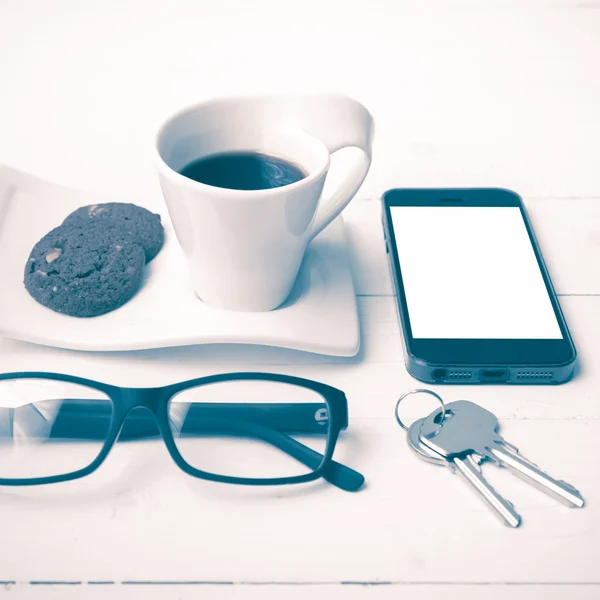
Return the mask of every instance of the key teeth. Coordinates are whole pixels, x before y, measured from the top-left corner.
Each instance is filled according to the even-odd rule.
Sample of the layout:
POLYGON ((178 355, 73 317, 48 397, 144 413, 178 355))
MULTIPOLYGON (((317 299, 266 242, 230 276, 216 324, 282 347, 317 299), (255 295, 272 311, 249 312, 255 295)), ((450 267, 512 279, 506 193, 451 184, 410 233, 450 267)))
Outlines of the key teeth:
POLYGON ((517 511, 514 504, 510 500, 505 499, 506 504, 509 505, 513 512, 513 517, 516 519, 514 524, 510 522, 505 520, 504 523, 507 527, 512 528, 517 528, 521 525, 522 521, 522 517, 520 515, 517 511))
POLYGON ((504 446, 510 450, 512 450, 514 453, 519 454, 519 449, 515 446, 500 437, 498 437, 496 441, 496 443, 497 443, 504 446))
POLYGON ((579 494, 578 490, 575 489, 572 485, 568 483, 563 480, 557 480, 557 482, 564 486, 566 488, 570 490, 571 492, 579 494))
POLYGON ((580 492, 575 487, 568 483, 563 480, 557 480, 558 484, 559 483, 567 489, 576 497, 580 500, 580 503, 574 504, 576 503, 571 503, 569 507, 572 508, 584 508, 585 502, 580 492))
POLYGON ((579 491, 573 486, 563 480, 556 480, 543 471, 542 469, 519 453, 504 444, 497 445, 497 451, 500 455, 496 457, 495 464, 502 467, 510 469, 516 476, 533 485, 542 491, 554 497, 563 504, 571 508, 582 508, 584 505, 584 501, 579 491), (528 473, 517 465, 511 464, 511 459, 519 462, 523 465, 535 471, 538 471, 538 475, 542 475, 549 483, 553 483, 561 487, 566 494, 556 490, 552 485, 548 485, 538 478, 534 474, 528 473), (502 452, 506 455, 503 458, 502 452))
MULTIPOLYGON (((537 469, 541 470, 538 464, 535 463, 521 454, 518 448, 502 439, 496 440, 495 444, 508 453, 512 453, 517 456, 520 460, 537 469)), ((502 461, 496 457, 491 457, 495 462, 501 466, 503 466, 502 461)))

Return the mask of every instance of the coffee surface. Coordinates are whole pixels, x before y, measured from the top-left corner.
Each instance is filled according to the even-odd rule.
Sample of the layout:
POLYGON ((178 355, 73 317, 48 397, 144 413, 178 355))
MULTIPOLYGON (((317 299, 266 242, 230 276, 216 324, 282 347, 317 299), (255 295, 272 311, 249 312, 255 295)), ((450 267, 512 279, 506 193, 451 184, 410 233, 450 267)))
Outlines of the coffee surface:
POLYGON ((306 173, 298 166, 290 162, 280 158, 256 152, 232 152, 210 155, 193 161, 181 169, 180 174, 198 182, 217 187, 239 190, 260 190, 280 187, 294 183, 306 177, 306 173))

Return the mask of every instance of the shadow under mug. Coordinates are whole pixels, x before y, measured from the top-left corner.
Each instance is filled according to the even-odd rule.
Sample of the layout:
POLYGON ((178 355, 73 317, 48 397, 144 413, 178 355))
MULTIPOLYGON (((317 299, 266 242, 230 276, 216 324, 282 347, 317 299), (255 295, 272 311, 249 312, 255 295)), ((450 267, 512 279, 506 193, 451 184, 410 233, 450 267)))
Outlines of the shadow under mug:
POLYGON ((308 243, 338 215, 353 197, 366 177, 371 161, 373 119, 365 107, 353 99, 338 95, 277 95, 218 99, 197 104, 179 111, 162 125, 156 137, 156 160, 160 182, 177 237, 187 260, 194 290, 204 303, 220 308, 241 311, 268 311, 276 308, 286 300, 294 284, 308 243), (307 176, 294 183, 276 188, 257 190, 239 190, 210 186, 185 177, 179 173, 190 162, 206 156, 233 151, 252 151, 278 157, 299 165, 307 176), (354 147, 359 150, 326 198, 321 196, 330 164, 330 154, 344 147, 354 147))

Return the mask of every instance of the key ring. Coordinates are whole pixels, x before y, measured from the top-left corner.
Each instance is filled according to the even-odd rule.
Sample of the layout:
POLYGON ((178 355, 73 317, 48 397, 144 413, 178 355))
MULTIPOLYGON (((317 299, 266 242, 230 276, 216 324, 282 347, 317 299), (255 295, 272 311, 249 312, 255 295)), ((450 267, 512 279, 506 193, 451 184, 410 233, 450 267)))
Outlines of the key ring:
POLYGON ((440 421, 440 427, 444 420, 447 412, 445 406, 443 399, 436 393, 430 390, 426 389, 413 389, 401 395, 396 404, 395 411, 395 416, 398 423, 406 432, 410 428, 405 425, 399 416, 398 409, 402 401, 407 397, 411 395, 421 393, 428 394, 436 398, 441 404, 442 410, 440 421))

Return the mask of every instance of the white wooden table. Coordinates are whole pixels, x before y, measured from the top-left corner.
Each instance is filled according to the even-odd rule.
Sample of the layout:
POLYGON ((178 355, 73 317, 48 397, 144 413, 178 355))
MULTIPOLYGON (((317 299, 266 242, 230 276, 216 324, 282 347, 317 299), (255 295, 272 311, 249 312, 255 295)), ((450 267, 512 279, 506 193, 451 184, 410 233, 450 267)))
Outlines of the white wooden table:
POLYGON ((372 109, 377 125, 374 165, 366 182, 346 213, 362 329, 362 350, 355 359, 339 359, 265 348, 202 347, 121 354, 89 355, 0 340, 1 370, 56 370, 127 385, 155 385, 227 370, 258 369, 316 378, 346 390, 352 419, 335 457, 367 475, 367 488, 354 495, 325 483, 268 489, 228 486, 195 480, 178 471, 163 447, 117 449, 99 471, 85 480, 40 488, 0 490, 0 579, 9 598, 287 598, 519 598, 600 598, 600 151, 600 2, 592 0, 403 1, 397 0, 173 0, 162 2, 151 0, 1 0, 0 5, 0 161, 73 187, 130 194, 154 207, 162 200, 149 157, 156 120, 176 106, 213 95, 264 90, 335 90, 355 96, 372 109), (506 436, 543 467, 579 487, 588 503, 582 511, 570 511, 503 471, 487 468, 489 479, 515 504, 525 519, 521 530, 504 529, 450 472, 417 461, 392 417, 396 397, 416 384, 405 371, 379 221, 380 193, 393 186, 459 186, 503 186, 518 191, 526 201, 581 357, 577 378, 562 387, 439 387, 447 399, 471 398, 498 414, 506 436))

